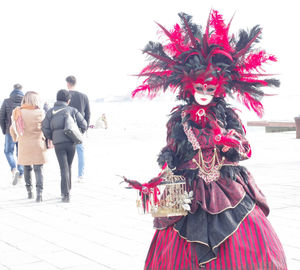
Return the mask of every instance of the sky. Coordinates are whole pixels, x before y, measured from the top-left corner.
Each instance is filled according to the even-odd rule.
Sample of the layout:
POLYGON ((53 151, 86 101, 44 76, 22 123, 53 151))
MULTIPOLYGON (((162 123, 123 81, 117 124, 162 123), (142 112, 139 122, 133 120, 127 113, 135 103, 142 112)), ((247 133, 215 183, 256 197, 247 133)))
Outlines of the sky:
POLYGON ((145 57, 141 51, 149 40, 157 41, 158 26, 154 22, 158 22, 168 28, 179 22, 178 12, 183 12, 193 15, 195 23, 205 25, 211 8, 216 9, 223 15, 227 23, 234 14, 230 33, 237 34, 240 28, 248 29, 259 23, 263 28, 263 38, 260 46, 278 57, 278 62, 274 65, 265 67, 267 71, 278 74, 282 84, 279 91, 274 91, 279 95, 270 102, 286 106, 291 98, 294 107, 296 99, 300 100, 299 87, 296 83, 299 54, 297 50, 299 45, 298 12, 296 6, 297 0, 279 1, 205 0, 180 0, 154 0, 150 1, 140 0, 113 0, 109 1, 91 0, 0 0, 0 100, 8 96, 14 83, 21 83, 25 92, 31 90, 39 92, 44 100, 54 99, 56 93, 59 89, 66 88, 65 78, 69 75, 75 75, 78 81, 77 89, 88 94, 91 100, 112 95, 125 95, 131 92, 140 82, 133 74, 138 73, 146 64, 145 57))

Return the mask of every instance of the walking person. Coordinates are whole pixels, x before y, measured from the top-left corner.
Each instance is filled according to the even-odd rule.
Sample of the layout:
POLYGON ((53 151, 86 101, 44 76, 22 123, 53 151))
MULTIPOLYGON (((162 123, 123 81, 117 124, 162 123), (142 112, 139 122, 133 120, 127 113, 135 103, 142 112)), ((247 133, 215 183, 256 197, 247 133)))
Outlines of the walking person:
POLYGON ((86 131, 87 127, 86 121, 78 110, 75 108, 68 106, 71 98, 71 93, 67 90, 59 90, 57 93, 57 100, 52 108, 48 111, 44 120, 42 124, 42 129, 46 138, 52 140, 59 165, 60 169, 61 177, 61 188, 62 202, 70 202, 71 178, 71 169, 76 147, 74 143, 66 136, 64 132, 65 122, 65 118, 68 113, 75 119, 77 124, 79 128, 82 133, 86 131))
POLYGON ((16 107, 20 105, 24 95, 22 91, 22 87, 20 84, 16 84, 12 87, 14 88, 9 97, 3 101, 0 111, 0 124, 2 132, 5 136, 4 152, 12 173, 12 184, 15 185, 22 179, 24 171, 24 167, 16 163, 14 155, 14 151, 16 146, 16 155, 18 155, 18 143, 14 142, 11 136, 9 131, 11 124, 11 118, 12 112, 16 107))
MULTIPOLYGON (((75 90, 76 82, 76 78, 73 76, 68 76, 66 79, 67 84, 67 88, 68 88, 71 95, 71 100, 69 106, 76 108, 82 115, 86 121, 87 122, 87 126, 89 126, 90 120, 90 107, 88 98, 86 94, 80 92, 75 90)), ((84 145, 83 143, 81 144, 77 144, 76 147, 77 154, 78 160, 78 179, 80 182, 84 178, 85 168, 85 156, 84 145)))
POLYGON ((24 96, 20 107, 15 108, 12 113, 12 124, 9 130, 14 141, 18 141, 18 164, 22 164, 24 167, 24 177, 28 194, 28 199, 32 199, 34 197, 32 191, 32 170, 34 170, 36 182, 36 202, 42 202, 43 180, 43 166, 46 162, 46 147, 45 138, 41 129, 41 124, 45 116, 40 97, 38 93, 33 91, 29 91, 24 96))

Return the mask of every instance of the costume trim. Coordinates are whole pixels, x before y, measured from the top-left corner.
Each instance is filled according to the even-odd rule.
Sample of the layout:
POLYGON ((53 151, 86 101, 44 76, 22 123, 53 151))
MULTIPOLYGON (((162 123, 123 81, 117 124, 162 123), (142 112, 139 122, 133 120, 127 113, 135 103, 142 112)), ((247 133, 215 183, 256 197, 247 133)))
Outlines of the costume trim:
POLYGON ((231 234, 224 238, 224 240, 218 244, 213 247, 212 249, 215 249, 217 247, 228 238, 234 233, 235 233, 241 224, 244 220, 254 209, 256 205, 255 203, 254 206, 252 208, 245 216, 240 222, 237 227, 231 234))
MULTIPOLYGON (((249 210, 242 220, 239 222, 235 230, 230 234, 223 239, 223 240, 213 247, 211 249, 214 253, 214 250, 218 247, 224 242, 238 230, 241 224, 254 209, 256 205, 255 203, 251 210, 249 210)), ((182 236, 178 230, 174 228, 174 226, 173 225, 173 230, 182 238, 186 241, 190 243, 199 243, 204 245, 208 247, 210 246, 206 243, 199 241, 192 241, 187 239, 186 237, 182 236)), ((215 257, 210 259, 204 262, 199 263, 199 266, 201 266, 217 258, 217 256, 215 257)))
POLYGON ((206 212, 212 215, 216 215, 221 213, 229 209, 233 209, 237 207, 242 201, 245 197, 246 196, 246 192, 244 190, 244 195, 242 197, 234 206, 230 207, 230 206, 218 212, 212 213, 214 212, 210 212, 208 209, 206 212))
MULTIPOLYGON (((214 213, 207 210, 204 210, 201 206, 198 202, 200 208, 201 207, 203 210, 204 211, 212 215, 216 215, 221 213, 227 210, 236 208, 242 201, 245 197, 247 193, 245 191, 242 197, 234 206, 230 207, 228 207, 222 210, 223 211, 216 212, 214 213)), ((156 230, 164 230, 169 227, 175 225, 173 224, 171 225, 159 228, 154 226, 152 227, 156 230)), ((183 215, 182 217, 184 217, 183 215)))
MULTIPOLYGON (((241 224, 245 219, 254 209, 256 205, 255 203, 252 209, 251 209, 241 221, 238 225, 236 229, 229 235, 222 240, 223 241, 213 247, 212 250, 213 250, 218 247, 224 242, 238 230, 241 224)), ((199 263, 199 266, 201 266, 211 261, 216 259, 217 257, 216 255, 216 257, 201 263, 199 263)))
POLYGON ((200 244, 195 246, 198 256, 199 264, 204 264, 214 259, 218 253, 218 250, 216 250, 222 243, 236 232, 242 223, 248 215, 252 212, 255 207, 256 203, 248 196, 237 211, 231 210, 227 213, 223 214, 217 218, 210 214, 207 217, 204 211, 200 209, 198 213, 199 214, 195 213, 196 217, 190 216, 180 220, 174 224, 172 228, 177 232, 180 237, 191 243, 200 244), (192 232, 187 229, 190 223, 201 222, 202 219, 202 222, 207 222, 203 229, 199 228, 192 232), (209 230, 207 238, 205 235, 207 228, 209 230), (226 226, 223 228, 218 226, 222 226, 226 226), (221 225, 220 220, 223 220, 221 225), (210 224, 213 225, 211 228, 210 224), (233 218, 231 222, 231 217, 233 218))
POLYGON ((177 232, 180 237, 184 239, 188 242, 193 243, 199 243, 204 245, 208 247, 210 246, 208 244, 201 241, 195 241, 189 240, 185 237, 181 235, 179 231, 174 228, 174 227, 173 225, 173 230, 177 232))

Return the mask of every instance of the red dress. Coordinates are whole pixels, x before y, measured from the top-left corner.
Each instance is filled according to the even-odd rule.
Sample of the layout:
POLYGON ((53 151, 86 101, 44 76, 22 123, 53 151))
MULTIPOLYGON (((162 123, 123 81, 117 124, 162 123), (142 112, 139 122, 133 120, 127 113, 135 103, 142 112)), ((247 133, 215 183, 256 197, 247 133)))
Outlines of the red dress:
MULTIPOLYGON (((175 161, 178 155, 177 161, 176 172, 185 176, 189 190, 193 190, 193 198, 190 211, 187 216, 154 218, 155 233, 146 259, 145 270, 177 270, 212 269, 228 270, 247 269, 263 270, 270 269, 287 269, 284 252, 279 240, 267 218, 269 210, 265 197, 257 186, 251 174, 243 167, 239 165, 238 160, 233 161, 229 154, 223 153, 223 145, 218 145, 215 140, 215 131, 209 123, 211 119, 216 118, 214 114, 208 110, 205 116, 212 116, 201 119, 197 125, 189 124, 184 121, 185 107, 178 109, 177 116, 171 118, 168 124, 167 151, 172 152, 175 161), (184 142, 180 140, 185 140, 190 157, 180 158, 186 152, 180 152, 179 145, 182 149, 184 142), (175 136, 181 132, 177 130, 185 131, 181 135, 175 136)), ((242 160, 250 156, 250 146, 239 129, 239 135, 240 146, 235 148, 235 154, 242 160)), ((222 132, 228 134, 229 130, 225 127, 222 132)), ((240 121, 234 113, 235 120, 240 121)))

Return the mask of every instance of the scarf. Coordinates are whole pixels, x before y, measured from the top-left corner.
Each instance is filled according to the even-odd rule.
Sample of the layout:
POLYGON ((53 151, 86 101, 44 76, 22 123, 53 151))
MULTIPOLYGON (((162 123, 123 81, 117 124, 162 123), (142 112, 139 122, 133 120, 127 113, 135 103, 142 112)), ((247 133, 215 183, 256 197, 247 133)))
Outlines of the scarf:
POLYGON ((21 110, 24 109, 33 110, 37 109, 37 106, 35 106, 27 104, 22 104, 21 107, 17 107, 13 110, 11 118, 12 122, 12 126, 16 134, 17 138, 20 136, 22 136, 24 132, 24 123, 22 117, 21 110))

